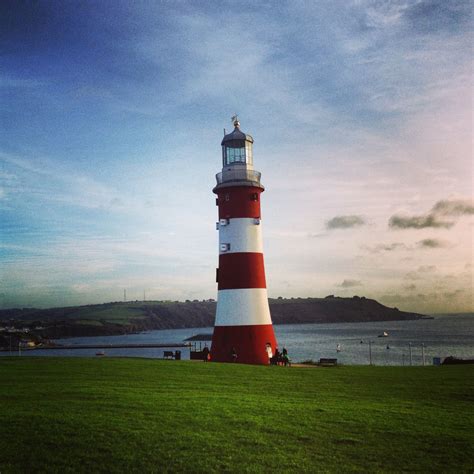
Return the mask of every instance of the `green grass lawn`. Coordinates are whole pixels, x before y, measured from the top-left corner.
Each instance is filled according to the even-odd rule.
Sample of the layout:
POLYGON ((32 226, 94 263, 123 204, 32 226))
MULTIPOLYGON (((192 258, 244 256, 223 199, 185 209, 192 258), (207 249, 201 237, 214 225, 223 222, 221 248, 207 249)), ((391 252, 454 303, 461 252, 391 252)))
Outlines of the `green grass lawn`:
POLYGON ((374 472, 378 471, 473 472, 473 442, 474 366, 431 367, 374 367, 286 368, 136 359, 0 357, 0 472, 164 472, 214 472, 221 471, 244 472, 374 472))

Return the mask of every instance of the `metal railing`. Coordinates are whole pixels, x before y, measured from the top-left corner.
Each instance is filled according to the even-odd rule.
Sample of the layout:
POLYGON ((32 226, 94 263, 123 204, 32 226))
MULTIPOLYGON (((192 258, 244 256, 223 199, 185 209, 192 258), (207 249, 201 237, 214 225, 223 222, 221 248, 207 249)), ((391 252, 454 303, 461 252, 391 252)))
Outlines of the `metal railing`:
POLYGON ((248 181, 255 182, 260 184, 261 173, 257 171, 251 170, 245 170, 239 169, 241 170, 234 170, 221 172, 216 175, 216 180, 218 185, 225 182, 234 181, 248 181))

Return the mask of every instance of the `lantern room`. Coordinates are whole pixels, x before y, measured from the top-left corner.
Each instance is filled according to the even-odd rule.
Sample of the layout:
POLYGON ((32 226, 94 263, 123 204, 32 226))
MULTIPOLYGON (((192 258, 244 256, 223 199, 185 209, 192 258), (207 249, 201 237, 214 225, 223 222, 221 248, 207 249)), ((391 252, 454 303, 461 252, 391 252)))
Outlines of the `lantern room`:
POLYGON ((233 132, 225 135, 221 143, 222 149, 223 167, 236 164, 244 164, 253 166, 253 150, 252 152, 253 141, 252 137, 240 131, 240 124, 236 116, 233 123, 234 127, 233 132))

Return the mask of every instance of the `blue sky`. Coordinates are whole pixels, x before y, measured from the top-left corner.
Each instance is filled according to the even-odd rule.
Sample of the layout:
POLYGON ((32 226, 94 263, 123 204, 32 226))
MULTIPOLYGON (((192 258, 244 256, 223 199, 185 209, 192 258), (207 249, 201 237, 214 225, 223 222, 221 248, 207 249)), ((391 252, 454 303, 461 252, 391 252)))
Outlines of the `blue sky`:
POLYGON ((220 167, 220 143, 223 127, 231 128, 230 117, 237 111, 244 131, 254 136, 255 167, 263 172, 263 225, 267 281, 270 296, 366 295, 402 309, 431 312, 472 311, 472 90, 472 10, 468 1, 359 1, 317 2, 141 2, 5 1, 0 7, 2 49, 0 79, 2 107, 0 127, 1 307, 66 305, 120 300, 126 287, 129 298, 170 299, 215 298, 214 270, 217 262, 216 208, 211 190, 220 167))

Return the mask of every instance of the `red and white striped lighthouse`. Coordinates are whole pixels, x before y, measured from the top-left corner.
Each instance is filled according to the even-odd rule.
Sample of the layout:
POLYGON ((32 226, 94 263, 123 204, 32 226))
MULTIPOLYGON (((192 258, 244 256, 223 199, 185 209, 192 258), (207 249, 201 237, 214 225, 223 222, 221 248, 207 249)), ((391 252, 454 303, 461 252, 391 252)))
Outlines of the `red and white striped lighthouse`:
POLYGON ((218 296, 215 324, 212 341, 211 354, 213 361, 228 362, 235 360, 240 363, 269 364, 269 351, 275 352, 276 342, 270 314, 266 286, 262 242, 260 196, 264 189, 260 182, 261 173, 253 169, 253 137, 240 131, 239 120, 234 116, 234 129, 232 133, 225 135, 221 143, 223 165, 222 172, 216 175, 217 184, 213 191, 217 196, 219 220, 217 227, 219 231, 219 266, 217 270, 218 296))

